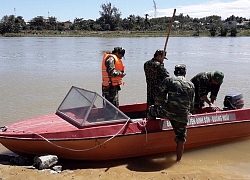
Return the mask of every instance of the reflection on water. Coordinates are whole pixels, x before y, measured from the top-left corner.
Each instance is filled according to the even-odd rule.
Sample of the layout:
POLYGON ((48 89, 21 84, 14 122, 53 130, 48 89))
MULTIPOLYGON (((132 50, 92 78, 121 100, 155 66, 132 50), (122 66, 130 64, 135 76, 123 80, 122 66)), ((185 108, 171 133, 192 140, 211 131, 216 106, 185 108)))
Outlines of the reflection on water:
MULTIPOLYGON (((110 51, 116 46, 121 46, 125 48, 126 52, 124 62, 126 69, 125 84, 120 92, 120 104, 135 103, 146 102, 146 86, 143 68, 143 63, 147 60, 152 58, 156 49, 162 49, 166 39, 162 37, 122 38, 76 38, 72 37, 62 38, 34 38, 26 37, 24 38, 0 38, 0 76, 1 90, 0 97, 1 101, 0 106, 0 126, 22 119, 55 112, 66 94, 73 85, 101 93, 101 63, 103 52, 110 51)), ((250 107, 249 87, 250 47, 250 38, 246 37, 240 37, 234 38, 228 37, 224 38, 218 37, 189 37, 185 38, 179 37, 171 37, 168 42, 167 53, 168 60, 165 61, 165 66, 172 75, 174 67, 177 63, 183 63, 187 65, 187 79, 202 71, 222 70, 226 76, 215 105, 222 106, 224 97, 227 93, 239 92, 243 94, 245 103, 245 107, 250 107)), ((250 139, 246 139, 241 141, 218 146, 195 150, 189 150, 185 152, 183 165, 187 165, 191 167, 197 165, 207 167, 213 165, 219 166, 220 162, 227 165, 228 171, 237 164, 244 169, 250 158, 247 154, 250 148, 250 139)), ((159 168, 166 168, 168 165, 160 163, 159 168)), ((132 165, 128 165, 128 169, 133 169, 132 165)), ((7 150, 2 147, 1 151, 7 150)), ((149 169, 153 168, 152 164, 149 169)))

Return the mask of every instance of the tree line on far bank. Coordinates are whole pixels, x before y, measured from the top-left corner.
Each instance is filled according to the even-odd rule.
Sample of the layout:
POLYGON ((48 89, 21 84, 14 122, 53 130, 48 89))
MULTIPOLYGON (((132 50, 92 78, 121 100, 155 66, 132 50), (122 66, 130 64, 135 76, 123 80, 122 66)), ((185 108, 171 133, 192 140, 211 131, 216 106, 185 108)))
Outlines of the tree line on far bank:
MULTIPOLYGON (((171 17, 167 17, 149 18, 148 14, 142 17, 138 15, 130 15, 126 18, 122 19, 120 10, 110 3, 106 3, 101 5, 100 17, 95 20, 90 19, 86 20, 83 18, 75 18, 73 22, 68 21, 64 22, 58 22, 56 17, 52 17, 44 18, 43 16, 39 16, 35 17, 28 22, 25 22, 22 16, 7 15, 3 16, 0 22, 0 34, 4 35, 12 33, 19 33, 23 32, 30 33, 42 31, 46 30, 50 30, 62 32, 67 31, 160 31, 166 31, 171 21, 171 17)), ((220 16, 214 15, 206 17, 200 18, 193 18, 188 15, 184 16, 182 12, 181 14, 175 16, 175 20, 173 24, 172 31, 176 31, 180 32, 191 31, 193 32, 193 36, 199 36, 200 32, 208 31, 211 36, 226 36, 229 32, 231 37, 236 35, 239 29, 250 29, 250 19, 245 18, 232 15, 223 21, 220 16)))

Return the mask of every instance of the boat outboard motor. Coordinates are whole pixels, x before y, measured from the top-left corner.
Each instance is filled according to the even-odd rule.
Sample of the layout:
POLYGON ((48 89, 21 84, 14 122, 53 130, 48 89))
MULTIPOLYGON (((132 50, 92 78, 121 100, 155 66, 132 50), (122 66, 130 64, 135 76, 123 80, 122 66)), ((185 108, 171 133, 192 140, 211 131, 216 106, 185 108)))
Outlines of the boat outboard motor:
POLYGON ((239 93, 230 93, 232 94, 227 94, 224 99, 224 106, 223 110, 230 110, 237 109, 241 109, 244 105, 243 95, 239 93))

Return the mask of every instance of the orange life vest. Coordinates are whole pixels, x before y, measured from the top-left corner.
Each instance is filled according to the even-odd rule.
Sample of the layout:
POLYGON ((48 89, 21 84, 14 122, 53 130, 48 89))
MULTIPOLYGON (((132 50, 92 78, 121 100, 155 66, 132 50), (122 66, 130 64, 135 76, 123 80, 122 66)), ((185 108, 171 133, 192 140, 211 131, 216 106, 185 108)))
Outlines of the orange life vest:
POLYGON ((104 53, 103 59, 102 62, 102 85, 105 86, 111 86, 109 85, 115 86, 123 84, 122 79, 122 77, 118 76, 117 77, 113 77, 109 76, 108 71, 107 73, 107 68, 105 64, 107 59, 110 57, 113 57, 115 60, 115 70, 118 71, 124 71, 125 68, 121 60, 122 59, 119 59, 116 55, 107 53, 104 53))

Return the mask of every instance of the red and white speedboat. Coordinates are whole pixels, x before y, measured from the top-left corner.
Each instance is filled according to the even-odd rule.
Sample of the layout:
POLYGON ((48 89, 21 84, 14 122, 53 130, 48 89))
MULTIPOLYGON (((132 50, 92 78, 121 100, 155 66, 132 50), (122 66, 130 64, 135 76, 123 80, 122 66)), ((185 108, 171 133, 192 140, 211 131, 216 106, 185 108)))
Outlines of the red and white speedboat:
MULTIPOLYGON (((174 133, 168 119, 159 119, 147 121, 145 119, 146 103, 123 105, 118 109, 111 104, 102 97, 98 93, 79 88, 73 86, 70 90, 57 110, 56 113, 28 119, 1 127, 0 136, 0 142, 11 151, 19 155, 26 156, 34 156, 44 154, 51 154, 56 155, 60 158, 78 160, 89 160, 93 161, 123 158, 153 154, 167 152, 175 151, 176 145, 174 141, 174 133)), ((221 111, 209 112, 209 108, 202 109, 202 114, 190 115, 190 121, 188 125, 188 136, 185 145, 185 149, 225 142, 237 138, 250 136, 250 108, 242 108, 243 102, 241 94, 232 94, 226 96, 224 102, 225 107, 221 111)))

